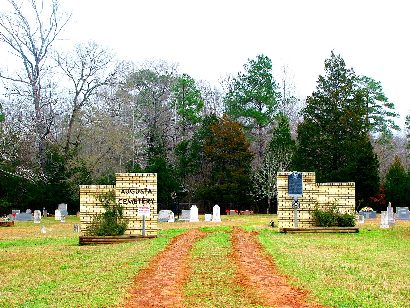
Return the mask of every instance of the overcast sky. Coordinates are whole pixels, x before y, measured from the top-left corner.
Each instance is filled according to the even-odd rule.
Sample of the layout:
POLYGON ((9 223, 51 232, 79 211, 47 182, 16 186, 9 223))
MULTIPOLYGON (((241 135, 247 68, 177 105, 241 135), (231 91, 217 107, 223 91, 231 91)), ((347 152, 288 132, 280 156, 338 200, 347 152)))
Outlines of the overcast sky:
POLYGON ((187 73, 196 79, 206 80, 213 84, 228 74, 235 74, 242 69, 248 58, 254 58, 258 54, 263 53, 272 59, 274 72, 278 76, 283 65, 287 65, 292 74, 298 95, 303 98, 315 91, 317 76, 323 72, 324 60, 329 57, 332 50, 342 55, 349 67, 353 67, 356 73, 369 76, 381 82, 387 96, 396 106, 402 117, 398 124, 403 125, 405 115, 410 113, 409 75, 410 71, 410 46, 409 41, 410 19, 407 1, 395 0, 380 1, 376 0, 346 0, 342 1, 322 0, 289 0, 275 1, 253 0, 249 1, 233 0, 118 0, 114 1, 94 0, 59 0, 65 9, 72 12, 72 19, 64 34, 64 40, 68 45, 80 41, 93 40, 112 49, 120 59, 142 62, 148 59, 160 59, 179 64, 180 71, 187 73))

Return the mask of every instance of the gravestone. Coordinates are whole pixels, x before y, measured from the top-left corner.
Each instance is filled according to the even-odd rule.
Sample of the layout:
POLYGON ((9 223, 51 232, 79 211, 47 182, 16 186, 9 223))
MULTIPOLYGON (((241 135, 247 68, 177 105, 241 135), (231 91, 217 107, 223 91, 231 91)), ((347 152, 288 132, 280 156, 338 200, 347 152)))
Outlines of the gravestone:
POLYGON ((230 211, 226 214, 233 215, 238 215, 238 211, 236 210, 228 210, 230 211))
POLYGON ((171 210, 169 217, 168 222, 171 223, 175 222, 175 217, 173 212, 171 210))
POLYGON ((35 210, 34 213, 34 223, 40 223, 41 221, 41 211, 39 210, 35 210))
POLYGON ((16 215, 19 214, 20 214, 20 210, 12 210, 12 214, 10 216, 11 220, 15 221, 16 219, 16 215))
POLYGON ((357 221, 359 224, 363 224, 365 221, 365 217, 363 215, 359 214, 357 218, 357 221))
POLYGON ((181 210, 181 214, 179 220, 184 221, 190 221, 190 215, 191 211, 189 210, 181 210))
POLYGON ((56 211, 55 209, 55 220, 60 220, 61 222, 61 216, 62 218, 61 211, 57 209, 56 211))
POLYGON ((74 224, 73 227, 73 231, 77 233, 80 232, 79 224, 74 224))
POLYGON ((25 213, 29 214, 33 214, 32 213, 31 209, 26 209, 26 212, 25 213))
POLYGON ((204 218, 205 222, 209 222, 212 221, 212 214, 205 214, 205 220, 204 218))
POLYGON ((58 211, 59 209, 62 216, 66 216, 68 215, 67 204, 63 203, 62 203, 58 205, 58 211))
POLYGON ((381 221, 380 228, 389 228, 390 226, 389 227, 388 215, 387 211, 382 211, 381 214, 381 221))
POLYGON ((198 209, 196 205, 192 205, 190 211, 190 220, 188 221, 193 222, 197 222, 199 221, 198 214, 198 209))
POLYGON ((408 207, 396 207, 396 219, 401 220, 410 220, 410 212, 408 207))
POLYGON ((61 223, 65 223, 65 215, 61 215, 61 220, 60 221, 61 223))
POLYGON ((394 211, 393 206, 392 208, 390 201, 387 208, 387 217, 389 226, 393 226, 395 221, 394 220, 394 211))
POLYGON ((220 207, 216 204, 213 208, 212 222, 221 222, 220 211, 220 207))
POLYGON ((16 214, 16 220, 19 221, 32 221, 33 219, 32 214, 30 213, 20 213, 16 214))
POLYGON ((171 213, 174 213, 170 210, 160 210, 158 214, 158 221, 161 222, 168 222, 170 218, 171 213))
POLYGON ((374 211, 361 211, 360 210, 359 215, 361 215, 366 219, 376 219, 377 217, 377 213, 374 211))
POLYGON ((40 228, 42 229, 40 230, 42 234, 45 234, 46 232, 46 227, 44 225, 40 228))

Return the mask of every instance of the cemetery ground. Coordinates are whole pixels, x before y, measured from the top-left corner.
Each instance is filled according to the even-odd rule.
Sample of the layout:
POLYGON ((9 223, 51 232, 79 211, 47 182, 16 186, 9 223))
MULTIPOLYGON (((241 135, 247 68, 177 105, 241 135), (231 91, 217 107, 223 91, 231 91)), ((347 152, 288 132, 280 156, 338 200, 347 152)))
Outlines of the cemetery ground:
POLYGON ((78 218, 70 216, 62 223, 51 218, 42 219, 41 225, 30 222, 16 222, 16 226, 0 228, 0 307, 119 307, 137 305, 136 298, 150 297, 153 305, 165 305, 181 307, 270 307, 275 299, 279 306, 296 307, 306 306, 359 307, 410 307, 410 291, 408 279, 410 275, 410 221, 397 221, 395 227, 388 229, 379 229, 380 219, 366 221, 360 228, 360 232, 351 234, 283 234, 268 225, 274 215, 250 215, 246 216, 222 216, 222 223, 203 222, 195 223, 184 222, 159 223, 160 232, 158 238, 111 245, 78 246, 78 233, 73 233, 73 225, 80 222, 78 218), (157 291, 153 297, 144 287, 149 281, 156 279, 157 291), (46 233, 42 234, 39 228, 46 226, 46 233), (160 295, 162 289, 165 293, 165 298, 160 295))

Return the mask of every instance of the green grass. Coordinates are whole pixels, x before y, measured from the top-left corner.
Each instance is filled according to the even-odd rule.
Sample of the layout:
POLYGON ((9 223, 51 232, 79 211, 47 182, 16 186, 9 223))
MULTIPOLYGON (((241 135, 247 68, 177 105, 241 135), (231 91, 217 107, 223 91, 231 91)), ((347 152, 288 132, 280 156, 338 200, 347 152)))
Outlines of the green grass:
MULTIPOLYGON (((160 251, 164 249, 171 238, 181 233, 183 229, 174 229, 161 232, 158 238, 135 242, 111 245, 85 246, 78 246, 78 234, 66 237, 53 237, 35 238, 29 237, 24 239, 0 240, 0 307, 104 307, 118 305, 123 299, 132 283, 132 279, 141 268, 145 267, 150 259, 160 251)), ((37 228, 37 226, 21 224, 20 228, 37 228)), ((68 230, 59 232, 69 234, 68 230)))
POLYGON ((410 225, 397 226, 392 229, 380 229, 375 225, 361 229, 359 234, 283 234, 265 230, 258 237, 268 253, 272 255, 281 271, 294 278, 293 284, 312 290, 311 294, 324 304, 336 307, 410 307, 410 290, 409 286, 410 268, 410 225))
POLYGON ((192 272, 188 282, 185 287, 184 291, 185 297, 184 307, 258 307, 250 302, 250 298, 244 296, 245 290, 235 282, 235 266, 229 258, 232 249, 231 238, 230 230, 225 227, 215 227, 206 231, 212 232, 202 239, 195 243, 191 253, 191 260, 192 272))
POLYGON ((246 292, 235 280, 235 265, 229 259, 232 250, 230 235, 232 226, 239 226, 248 231, 260 231, 259 239, 268 253, 272 255, 280 271, 288 275, 290 282, 311 291, 313 299, 327 305, 341 307, 410 307, 409 279, 410 275, 410 222, 400 222, 392 229, 379 229, 378 222, 362 226, 359 234, 281 234, 269 226, 273 215, 252 215, 248 216, 222 216, 222 223, 159 223, 161 230, 158 238, 136 242, 111 245, 78 246, 78 233, 73 233, 73 223, 80 223, 77 217, 67 217, 64 224, 51 218, 43 219, 41 225, 30 222, 17 222, 15 227, 0 228, 0 307, 113 307, 121 305, 137 273, 157 254, 166 247, 171 238, 190 228, 199 228, 208 235, 194 244, 191 257, 192 274, 189 278, 184 291, 187 296, 185 304, 189 306, 208 307, 252 307, 254 300, 245 297, 246 292), (48 229, 46 234, 39 233, 42 224, 48 229))

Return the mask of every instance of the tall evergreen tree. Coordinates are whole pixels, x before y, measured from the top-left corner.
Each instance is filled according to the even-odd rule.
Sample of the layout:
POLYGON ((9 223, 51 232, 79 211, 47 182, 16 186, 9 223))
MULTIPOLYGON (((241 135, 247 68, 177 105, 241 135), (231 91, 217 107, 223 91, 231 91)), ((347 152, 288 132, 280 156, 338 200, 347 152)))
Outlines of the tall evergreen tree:
POLYGON ((227 114, 234 120, 238 121, 244 126, 248 133, 250 133, 256 138, 256 149, 257 159, 262 160, 264 149, 265 140, 264 131, 266 127, 272 123, 277 107, 279 95, 278 87, 272 75, 272 63, 270 58, 264 55, 259 55, 254 59, 250 59, 244 66, 245 73, 238 73, 237 77, 233 79, 228 91, 224 99, 227 114))
POLYGON ((325 76, 319 75, 316 91, 305 100, 307 104, 303 112, 304 121, 298 128, 298 144, 294 162, 296 169, 302 171, 316 171, 318 181, 324 182, 341 181, 356 181, 356 196, 358 201, 365 201, 376 192, 379 186, 378 167, 378 162, 371 145, 366 124, 366 103, 362 92, 357 87, 357 77, 352 69, 347 68, 344 61, 340 55, 336 55, 332 52, 330 58, 325 60, 325 76))
POLYGON ((387 201, 391 202, 394 207, 402 206, 403 207, 410 205, 410 173, 405 170, 402 163, 397 156, 389 169, 386 176, 385 186, 386 194, 387 201))

